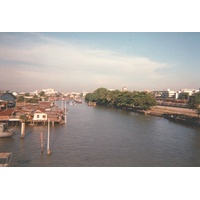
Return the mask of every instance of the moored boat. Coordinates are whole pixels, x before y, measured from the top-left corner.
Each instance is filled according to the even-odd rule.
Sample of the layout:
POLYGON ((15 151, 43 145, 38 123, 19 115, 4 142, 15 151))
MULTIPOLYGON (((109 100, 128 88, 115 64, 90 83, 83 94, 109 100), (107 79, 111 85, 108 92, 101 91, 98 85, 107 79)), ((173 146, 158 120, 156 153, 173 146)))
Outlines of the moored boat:
POLYGON ((96 102, 90 102, 89 100, 88 105, 89 106, 96 106, 96 102))
POLYGON ((0 123, 0 138, 11 137, 14 133, 14 129, 8 129, 8 127, 6 123, 0 123))
POLYGON ((82 103, 82 100, 80 99, 74 98, 74 101, 77 103, 82 103))

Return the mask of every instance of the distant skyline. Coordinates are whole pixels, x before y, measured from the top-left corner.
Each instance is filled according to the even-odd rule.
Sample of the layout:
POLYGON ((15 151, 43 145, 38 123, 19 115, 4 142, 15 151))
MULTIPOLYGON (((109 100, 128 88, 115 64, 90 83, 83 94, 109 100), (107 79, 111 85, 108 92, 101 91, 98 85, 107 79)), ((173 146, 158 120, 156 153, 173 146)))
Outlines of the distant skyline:
POLYGON ((0 90, 6 90, 23 92, 34 91, 38 89, 53 88, 58 91, 63 92, 67 92, 74 91, 78 92, 87 91, 91 92, 100 87, 104 87, 110 89, 121 89, 126 86, 130 90, 163 90, 169 88, 172 90, 178 90, 184 88, 196 89, 200 88, 199 76, 200 72, 200 33, 196 32, 191 33, 187 32, 154 32, 80 32, 69 32, 63 33, 46 32, 38 33, 34 32, 18 33, 6 33, 0 32, 0 67, 1 83, 0 90))

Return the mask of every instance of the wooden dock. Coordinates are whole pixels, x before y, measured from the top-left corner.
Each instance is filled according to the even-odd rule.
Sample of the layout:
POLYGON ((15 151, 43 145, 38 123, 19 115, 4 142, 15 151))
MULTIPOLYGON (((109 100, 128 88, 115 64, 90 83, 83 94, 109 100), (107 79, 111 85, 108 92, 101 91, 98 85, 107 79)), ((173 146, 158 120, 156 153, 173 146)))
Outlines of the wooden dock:
POLYGON ((2 152, 4 153, 0 153, 0 167, 5 167, 9 166, 12 158, 12 152, 2 152))

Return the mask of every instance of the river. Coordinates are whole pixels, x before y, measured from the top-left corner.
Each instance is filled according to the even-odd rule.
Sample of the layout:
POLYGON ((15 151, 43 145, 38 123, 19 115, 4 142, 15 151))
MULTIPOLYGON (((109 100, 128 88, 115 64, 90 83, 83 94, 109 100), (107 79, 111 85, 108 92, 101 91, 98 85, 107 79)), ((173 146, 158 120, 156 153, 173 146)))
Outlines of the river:
MULTIPOLYGON (((50 129, 50 147, 52 154, 47 156, 47 126, 32 126, 26 125, 26 134, 24 139, 20 139, 20 126, 16 126, 16 131, 12 138, 0 138, 0 152, 13 152, 11 167, 77 167, 167 167, 200 166, 200 128, 187 126, 169 121, 163 118, 139 114, 122 110, 118 110, 99 106, 95 107, 88 106, 84 103, 72 106, 68 104, 67 125, 56 125, 50 129), (41 154, 41 149, 40 136, 42 132, 44 136, 44 152, 41 154)), ((62 105, 58 101, 56 105, 62 105)))

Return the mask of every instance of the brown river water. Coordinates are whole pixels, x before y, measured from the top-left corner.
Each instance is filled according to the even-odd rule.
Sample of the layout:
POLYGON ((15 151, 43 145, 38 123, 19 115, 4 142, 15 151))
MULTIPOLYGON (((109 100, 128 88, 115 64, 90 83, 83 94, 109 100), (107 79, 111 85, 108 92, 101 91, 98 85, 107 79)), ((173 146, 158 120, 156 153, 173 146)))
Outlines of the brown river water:
MULTIPOLYGON (((167 167, 200 166, 200 128, 187 126, 182 124, 175 123, 162 118, 134 113, 125 111, 102 107, 101 106, 93 107, 88 106, 84 103, 73 105, 68 104, 67 125, 56 125, 50 128, 50 147, 52 154, 47 156, 47 126, 34 126, 26 125, 26 134, 24 139, 20 138, 21 127, 18 125, 12 138, 0 138, 0 152, 12 152, 13 155, 10 167, 155 167, 167 167), (41 150, 41 133, 43 133, 44 139, 44 150, 42 154, 41 150)), ((61 102, 57 102, 57 105, 61 105, 61 102)))

